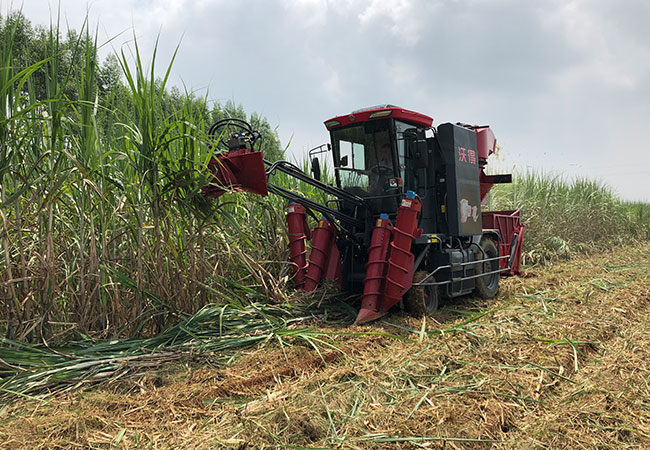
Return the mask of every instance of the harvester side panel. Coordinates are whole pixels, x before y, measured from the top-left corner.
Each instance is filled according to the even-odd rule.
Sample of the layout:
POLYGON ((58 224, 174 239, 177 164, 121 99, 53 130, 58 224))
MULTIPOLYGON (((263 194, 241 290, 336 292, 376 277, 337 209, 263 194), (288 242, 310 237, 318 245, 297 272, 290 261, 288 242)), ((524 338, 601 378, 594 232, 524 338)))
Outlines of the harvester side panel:
POLYGON ((445 166, 447 195, 446 208, 446 219, 448 226, 448 234, 452 236, 469 236, 481 234, 482 230, 479 173, 477 145, 475 132, 466 128, 448 123, 438 126, 438 139, 445 166))

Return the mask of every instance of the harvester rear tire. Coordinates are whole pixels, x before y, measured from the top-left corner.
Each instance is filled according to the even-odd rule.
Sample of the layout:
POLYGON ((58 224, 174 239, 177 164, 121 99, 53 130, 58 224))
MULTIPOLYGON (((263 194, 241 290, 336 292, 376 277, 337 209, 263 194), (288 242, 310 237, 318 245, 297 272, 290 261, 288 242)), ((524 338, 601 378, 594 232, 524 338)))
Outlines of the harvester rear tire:
MULTIPOLYGON (((474 291, 474 295, 484 299, 494 298, 498 292, 500 273, 496 273, 486 276, 477 278, 474 291)), ((499 256, 495 242, 491 238, 483 237, 479 244, 485 253, 486 258, 495 258, 499 256)), ((481 264, 477 264, 477 274, 495 271, 499 269, 499 260, 493 260, 481 264)), ((476 260, 480 260, 484 257, 481 252, 477 250, 475 253, 476 260)))
MULTIPOLYGON (((404 309, 410 314, 416 317, 422 317, 426 315, 433 315, 437 310, 439 306, 439 292, 437 286, 414 286, 404 295, 404 309)), ((419 271, 414 274, 413 280, 414 284, 421 281, 430 273, 425 271, 419 271)), ((435 281, 432 276, 429 281, 435 281)))

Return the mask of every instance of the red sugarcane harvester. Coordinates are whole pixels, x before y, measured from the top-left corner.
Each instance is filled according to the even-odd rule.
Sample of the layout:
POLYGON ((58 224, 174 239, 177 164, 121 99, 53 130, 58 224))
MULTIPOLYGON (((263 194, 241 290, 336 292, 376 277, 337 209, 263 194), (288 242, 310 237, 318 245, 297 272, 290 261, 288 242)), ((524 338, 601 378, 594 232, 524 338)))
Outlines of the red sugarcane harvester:
POLYGON ((486 175, 484 171, 488 158, 496 149, 496 139, 489 126, 445 123, 434 129, 432 117, 391 105, 383 105, 356 111, 325 121, 332 142, 309 151, 313 178, 288 161, 271 162, 264 160, 259 150, 260 134, 247 123, 237 119, 225 119, 214 124, 209 132, 220 148, 208 166, 216 177, 204 191, 212 198, 234 189, 266 195, 270 192, 288 199, 287 215, 290 253, 296 288, 313 291, 323 279, 336 281, 346 291, 361 293, 361 307, 355 323, 364 323, 381 317, 400 301, 408 309, 419 314, 430 314, 437 308, 440 300, 470 294, 490 299, 496 295, 500 276, 519 274, 523 229, 518 210, 482 212, 481 206, 494 183, 511 183, 511 175, 486 175), (273 183, 273 175, 279 172, 294 177, 325 192, 333 199, 323 204, 273 183), (337 186, 321 182, 321 161, 330 152, 337 186), (309 229, 307 216, 320 213, 317 228, 309 229))

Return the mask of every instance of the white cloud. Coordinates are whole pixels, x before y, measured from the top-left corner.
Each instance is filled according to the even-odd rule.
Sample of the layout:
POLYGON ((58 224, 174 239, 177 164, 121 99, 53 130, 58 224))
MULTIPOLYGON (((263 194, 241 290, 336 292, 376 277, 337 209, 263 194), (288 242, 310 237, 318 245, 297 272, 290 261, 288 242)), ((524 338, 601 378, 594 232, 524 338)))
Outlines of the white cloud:
POLYGON ((328 1, 326 0, 282 0, 284 10, 295 25, 302 28, 308 28, 318 26, 323 26, 327 23, 328 1))
POLYGON ((342 95, 341 85, 340 84, 338 72, 332 71, 329 77, 325 80, 324 84, 324 88, 327 93, 332 96, 339 97, 342 95))
MULTIPOLYGON (((284 142, 294 133, 292 146, 298 153, 327 139, 322 120, 365 106, 390 102, 434 116, 436 123, 458 120, 492 124, 509 164, 603 177, 626 197, 650 199, 650 155, 645 144, 649 142, 650 92, 650 3, 646 0, 541 0, 536 2, 464 0, 97 0, 89 2, 91 27, 100 22, 100 41, 129 29, 113 43, 114 48, 131 39, 134 25, 145 60, 160 32, 158 68, 163 71, 177 43, 183 38, 172 76, 174 81, 182 79, 192 89, 209 86, 211 99, 240 101, 247 111, 261 112, 277 125, 284 142), (615 163, 620 165, 615 172, 607 168, 615 163)), ((47 25, 50 21, 49 3, 55 13, 59 0, 25 0, 23 11, 32 22, 47 25)), ((85 0, 61 0, 61 10, 72 28, 80 28, 86 13, 85 0)))
POLYGON ((359 21, 362 27, 366 28, 376 26, 380 28, 385 28, 397 39, 406 46, 415 46, 420 40, 420 33, 424 25, 422 18, 422 13, 427 10, 426 2, 419 2, 416 4, 410 0, 394 0, 390 1, 380 0, 371 0, 358 16, 359 21))
MULTIPOLYGON (((626 25, 620 26, 603 5, 582 0, 575 0, 565 4, 562 4, 556 9, 549 12, 544 24, 550 27, 556 27, 563 35, 567 45, 583 55, 583 59, 560 73, 556 81, 558 87, 566 86, 573 87, 584 83, 586 79, 592 78, 597 82, 628 89, 636 87, 640 83, 645 83, 650 69, 650 42, 638 41, 638 35, 632 34, 626 25)), ((623 9, 627 6, 624 1, 619 7, 623 9)))

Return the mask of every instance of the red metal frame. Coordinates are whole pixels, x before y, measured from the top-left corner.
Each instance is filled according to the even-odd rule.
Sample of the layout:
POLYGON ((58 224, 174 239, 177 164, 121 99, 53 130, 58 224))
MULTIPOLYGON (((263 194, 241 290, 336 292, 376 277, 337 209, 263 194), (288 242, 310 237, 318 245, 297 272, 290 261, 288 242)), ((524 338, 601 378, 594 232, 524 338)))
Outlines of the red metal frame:
MULTIPOLYGON (((510 256, 512 251, 512 243, 514 235, 517 234, 517 240, 512 259, 510 271, 506 274, 513 275, 517 275, 521 273, 521 268, 520 270, 524 226, 521 222, 520 217, 520 210, 506 210, 502 211, 482 212, 482 221, 483 229, 493 229, 499 231, 502 239, 499 245, 499 256, 510 256)), ((508 259, 500 259, 500 269, 507 269, 508 259)))
POLYGON ((214 178, 211 183, 203 188, 203 193, 210 198, 214 199, 228 191, 243 191, 258 194, 264 196, 268 196, 267 181, 262 152, 249 149, 241 149, 219 155, 212 158, 208 164, 208 169, 214 174, 214 178))

